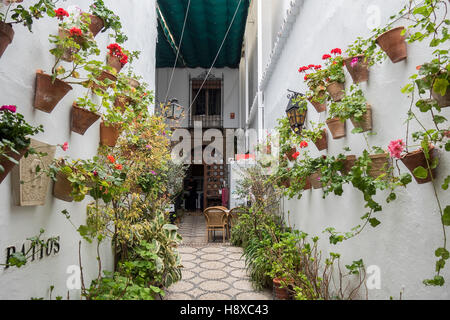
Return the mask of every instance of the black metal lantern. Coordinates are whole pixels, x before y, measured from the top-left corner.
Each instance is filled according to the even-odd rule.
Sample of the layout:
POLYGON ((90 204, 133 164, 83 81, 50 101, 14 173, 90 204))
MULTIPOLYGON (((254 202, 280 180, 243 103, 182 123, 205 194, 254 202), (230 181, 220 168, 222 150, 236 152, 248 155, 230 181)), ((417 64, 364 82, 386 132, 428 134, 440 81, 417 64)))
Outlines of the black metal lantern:
POLYGON ((174 119, 176 120, 180 118, 183 112, 183 107, 179 104, 177 99, 172 99, 167 103, 165 111, 165 116, 169 119, 174 119))
POLYGON ((292 129, 296 134, 300 134, 304 126, 307 110, 307 105, 305 100, 298 101, 298 98, 304 96, 303 94, 289 90, 288 91, 292 92, 292 94, 288 94, 289 102, 287 106, 286 111, 289 121, 290 125, 292 129))

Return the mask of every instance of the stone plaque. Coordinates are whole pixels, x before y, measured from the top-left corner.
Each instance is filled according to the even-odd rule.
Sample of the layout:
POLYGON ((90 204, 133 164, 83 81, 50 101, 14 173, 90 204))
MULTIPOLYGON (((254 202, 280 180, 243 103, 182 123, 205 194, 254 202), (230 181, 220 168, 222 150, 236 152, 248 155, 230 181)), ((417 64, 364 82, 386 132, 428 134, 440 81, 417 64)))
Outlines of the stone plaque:
POLYGON ((30 147, 34 148, 37 152, 47 153, 47 156, 30 155, 26 158, 24 157, 20 160, 19 165, 15 166, 12 172, 13 190, 16 205, 21 206, 41 206, 45 204, 48 189, 51 179, 46 174, 42 172, 42 169, 47 168, 54 158, 56 150, 56 146, 51 145, 32 139, 30 147), (36 173, 38 167, 42 168, 40 173, 36 173), (25 182, 22 184, 19 182, 21 181, 25 182))

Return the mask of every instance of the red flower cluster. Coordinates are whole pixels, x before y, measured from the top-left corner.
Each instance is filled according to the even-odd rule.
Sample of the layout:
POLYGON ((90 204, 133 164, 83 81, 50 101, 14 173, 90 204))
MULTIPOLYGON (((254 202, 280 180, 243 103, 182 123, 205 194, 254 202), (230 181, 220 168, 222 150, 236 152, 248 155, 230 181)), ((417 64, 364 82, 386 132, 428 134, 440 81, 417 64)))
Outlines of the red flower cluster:
POLYGON ((78 28, 74 27, 69 30, 71 36, 77 36, 81 37, 82 35, 82 30, 78 28))
POLYGON ((112 155, 108 155, 107 157, 108 159, 111 163, 115 163, 115 159, 112 155))
POLYGON ((331 50, 331 54, 338 55, 338 54, 340 55, 342 54, 342 50, 340 48, 336 48, 331 50))
POLYGON ((308 145, 309 144, 305 141, 301 141, 300 144, 300 148, 306 148, 308 145))
POLYGON ((298 151, 296 152, 292 155, 292 157, 295 161, 296 160, 300 154, 300 152, 298 151))
POLYGON ((54 9, 57 18, 61 20, 65 19, 63 18, 65 17, 69 17, 69 13, 65 10, 63 8, 59 8, 55 10, 54 9))
POLYGON ((316 65, 310 64, 312 65, 304 66, 300 67, 298 70, 298 72, 305 72, 312 69, 318 70, 322 68, 322 66, 320 65, 316 65))
POLYGON ((327 54, 324 54, 322 58, 323 60, 327 60, 327 59, 331 58, 331 55, 327 54))
POLYGON ((108 45, 107 49, 109 50, 109 55, 119 58, 121 64, 124 65, 128 63, 128 57, 127 55, 123 53, 122 48, 117 43, 113 43, 113 44, 108 45))
POLYGON ((0 111, 2 111, 6 110, 12 113, 15 113, 17 109, 18 108, 14 105, 4 105, 0 107, 0 111))

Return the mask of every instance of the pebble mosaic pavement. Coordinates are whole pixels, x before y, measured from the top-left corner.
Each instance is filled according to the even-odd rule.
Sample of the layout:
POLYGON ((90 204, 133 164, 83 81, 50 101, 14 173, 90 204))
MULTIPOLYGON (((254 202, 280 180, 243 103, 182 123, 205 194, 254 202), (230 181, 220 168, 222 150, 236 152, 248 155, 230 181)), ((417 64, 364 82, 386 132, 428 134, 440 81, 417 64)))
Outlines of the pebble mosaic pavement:
POLYGON ((272 300, 272 293, 270 290, 260 291, 255 291, 246 272, 245 264, 245 260, 242 254, 242 248, 232 246, 228 243, 222 243, 222 235, 220 231, 216 233, 214 241, 207 242, 205 221, 203 215, 185 215, 179 227, 179 231, 184 240, 179 248, 183 266, 182 273, 182 279, 167 289, 166 295, 164 299, 169 300, 272 300))

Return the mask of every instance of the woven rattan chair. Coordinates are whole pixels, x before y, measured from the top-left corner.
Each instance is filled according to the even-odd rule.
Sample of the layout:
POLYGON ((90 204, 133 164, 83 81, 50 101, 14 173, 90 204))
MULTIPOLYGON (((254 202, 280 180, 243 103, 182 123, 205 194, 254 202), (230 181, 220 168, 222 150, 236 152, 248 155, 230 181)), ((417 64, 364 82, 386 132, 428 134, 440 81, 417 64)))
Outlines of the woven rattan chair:
POLYGON ((234 225, 235 225, 238 219, 239 214, 241 214, 244 210, 244 208, 242 207, 235 207, 228 212, 228 217, 227 232, 230 239, 231 237, 231 230, 234 225))
POLYGON ((222 230, 223 238, 223 242, 225 242, 225 236, 227 231, 228 215, 227 211, 219 207, 210 207, 206 209, 205 208, 204 212, 206 223, 208 242, 210 238, 210 232, 214 232, 216 230, 222 230))

